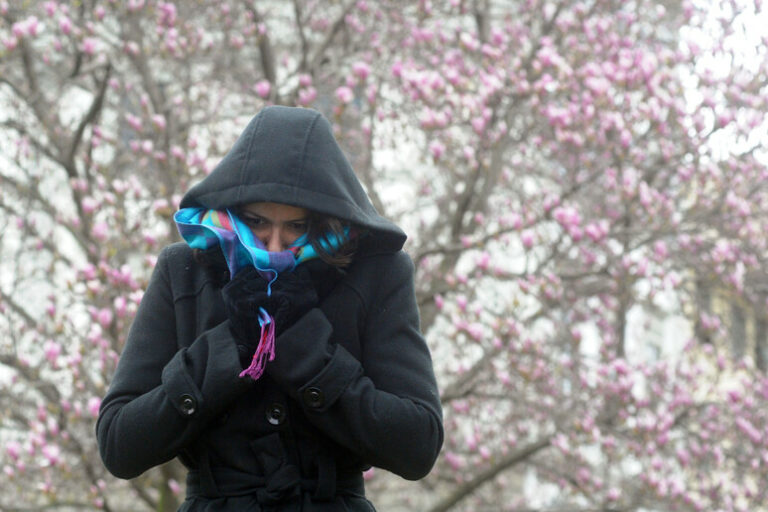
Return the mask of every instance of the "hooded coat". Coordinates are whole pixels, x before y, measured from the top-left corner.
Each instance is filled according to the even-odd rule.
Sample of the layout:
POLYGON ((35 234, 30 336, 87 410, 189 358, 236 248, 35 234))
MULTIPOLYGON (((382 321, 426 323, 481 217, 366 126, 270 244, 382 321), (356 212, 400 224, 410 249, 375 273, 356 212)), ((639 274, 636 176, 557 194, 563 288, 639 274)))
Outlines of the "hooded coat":
POLYGON ((102 403, 96 429, 99 447, 106 468, 117 477, 132 478, 177 456, 188 469, 186 499, 180 511, 299 511, 374 510, 364 494, 362 472, 373 465, 412 480, 424 477, 432 468, 443 442, 442 413, 429 350, 420 332, 411 261, 402 249, 406 234, 375 211, 334 138, 328 120, 310 109, 268 106, 254 118, 216 169, 183 197, 181 207, 225 208, 258 201, 286 203, 349 221, 367 234, 360 239, 352 264, 341 270, 316 260, 307 263, 321 302, 284 331, 276 340, 276 356, 258 381, 237 377, 243 368, 224 308, 220 289, 228 280, 226 263, 218 247, 205 252, 210 265, 199 265, 186 243, 171 244, 162 251, 133 323, 111 385, 102 403))

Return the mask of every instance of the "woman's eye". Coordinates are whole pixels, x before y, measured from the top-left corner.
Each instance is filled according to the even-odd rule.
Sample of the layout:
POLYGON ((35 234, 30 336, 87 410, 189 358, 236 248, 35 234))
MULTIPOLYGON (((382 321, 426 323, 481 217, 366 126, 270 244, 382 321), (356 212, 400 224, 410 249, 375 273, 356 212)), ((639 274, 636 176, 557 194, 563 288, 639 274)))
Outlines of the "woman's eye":
POLYGON ((243 220, 247 225, 252 226, 258 226, 262 224, 263 224, 264 220, 263 219, 259 217, 249 216, 243 216, 243 220))
POLYGON ((295 232, 299 232, 304 233, 307 229, 307 223, 305 222, 292 222, 290 223, 289 224, 289 228, 295 232))

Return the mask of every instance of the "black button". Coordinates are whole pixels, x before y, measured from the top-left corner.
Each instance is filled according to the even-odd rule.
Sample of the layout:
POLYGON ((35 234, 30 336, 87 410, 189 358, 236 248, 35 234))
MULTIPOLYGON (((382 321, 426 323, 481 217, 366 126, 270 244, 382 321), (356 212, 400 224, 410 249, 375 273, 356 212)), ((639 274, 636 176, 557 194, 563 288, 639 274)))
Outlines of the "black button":
POLYGON ((190 394, 185 394, 180 396, 179 408, 183 414, 189 416, 193 415, 196 411, 196 401, 190 394))
POLYGON ((266 413, 266 417, 268 422, 272 425, 276 426, 280 425, 284 422, 286 414, 285 408, 282 404, 278 403, 273 403, 267 408, 266 413))
POLYGON ((313 408, 319 408, 323 406, 324 402, 324 394, 319 388, 311 387, 306 389, 303 393, 303 399, 306 406, 313 408))

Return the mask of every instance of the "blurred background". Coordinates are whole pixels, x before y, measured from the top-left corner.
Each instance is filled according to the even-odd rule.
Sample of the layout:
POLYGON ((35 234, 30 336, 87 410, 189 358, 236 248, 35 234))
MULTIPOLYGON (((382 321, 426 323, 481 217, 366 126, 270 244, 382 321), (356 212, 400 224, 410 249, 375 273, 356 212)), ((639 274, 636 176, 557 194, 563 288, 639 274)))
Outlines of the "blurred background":
POLYGON ((406 228, 415 265, 422 327, 431 347, 445 411, 446 442, 431 476, 412 484, 376 468, 365 474, 370 497, 382 511, 501 511, 520 512, 657 511, 768 511, 768 244, 768 121, 768 17, 760 0, 336 0, 56 1, 0 1, 0 471, 0 511, 54 510, 173 511, 183 499, 184 471, 175 461, 130 481, 115 480, 102 467, 95 444, 94 421, 157 254, 165 244, 180 240, 171 219, 183 191, 209 173, 251 117, 266 104, 287 104, 319 109, 333 121, 337 136, 378 210, 406 228))

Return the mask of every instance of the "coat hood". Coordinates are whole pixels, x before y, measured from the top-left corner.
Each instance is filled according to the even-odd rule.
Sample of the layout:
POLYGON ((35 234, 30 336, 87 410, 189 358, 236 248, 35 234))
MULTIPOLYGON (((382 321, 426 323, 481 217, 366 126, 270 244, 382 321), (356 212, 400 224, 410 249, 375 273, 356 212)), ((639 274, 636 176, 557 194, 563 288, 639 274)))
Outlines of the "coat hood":
POLYGON ((180 208, 199 207, 222 209, 252 202, 276 202, 301 207, 348 221, 371 231, 379 249, 401 249, 407 236, 398 226, 384 218, 374 208, 335 139, 329 121, 317 111, 296 107, 270 106, 259 112, 251 121, 230 150, 210 174, 186 193, 180 204, 180 208))

